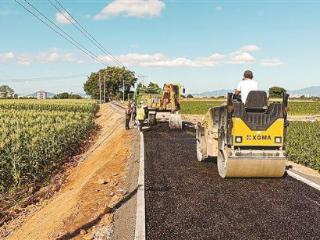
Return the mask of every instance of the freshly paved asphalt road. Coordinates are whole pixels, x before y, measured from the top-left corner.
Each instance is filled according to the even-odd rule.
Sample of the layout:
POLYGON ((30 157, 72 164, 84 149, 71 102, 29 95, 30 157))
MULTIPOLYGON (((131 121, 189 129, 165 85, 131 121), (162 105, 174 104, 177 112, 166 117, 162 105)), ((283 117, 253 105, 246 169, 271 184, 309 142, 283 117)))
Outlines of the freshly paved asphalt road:
POLYGON ((172 240, 205 239, 278 239, 320 239, 320 192, 290 177, 286 177, 279 179, 223 179, 219 177, 215 161, 201 163, 196 160, 196 144, 193 131, 171 131, 164 125, 159 125, 150 131, 145 131, 145 167, 146 195, 146 224, 147 240, 163 240, 168 239, 172 240))

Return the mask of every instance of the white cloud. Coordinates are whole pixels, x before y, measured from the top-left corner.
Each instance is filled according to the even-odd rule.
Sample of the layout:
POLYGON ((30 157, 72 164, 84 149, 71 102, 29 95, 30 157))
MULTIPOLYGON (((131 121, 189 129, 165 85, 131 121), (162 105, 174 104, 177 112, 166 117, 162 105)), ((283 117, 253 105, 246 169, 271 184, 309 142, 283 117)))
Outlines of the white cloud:
POLYGON ((258 51, 261 49, 256 45, 244 45, 246 46, 242 46, 239 50, 239 51, 244 52, 251 52, 258 51))
POLYGON ((48 63, 63 62, 69 62, 78 63, 83 62, 83 61, 79 55, 72 53, 65 53, 56 48, 51 48, 49 50, 37 53, 28 53, 14 54, 13 52, 1 53, 0 54, 0 61, 1 63, 10 62, 14 62, 21 65, 29 65, 35 62, 44 64, 48 63))
POLYGON ((65 11, 61 12, 57 12, 56 15, 56 21, 61 24, 69 24, 74 23, 74 21, 70 15, 65 11))
MULTIPOLYGON (((117 56, 115 57, 120 60, 124 65, 128 66, 151 67, 213 67, 221 63, 224 59, 224 55, 220 54, 214 54, 207 57, 193 59, 182 57, 173 58, 160 53, 150 54, 129 53, 129 54, 117 56)), ((108 56, 100 56, 99 59, 109 64, 114 64, 113 60, 108 56)))
POLYGON ((6 52, 4 53, 0 53, 0 63, 3 63, 8 62, 14 59, 15 57, 14 53, 12 52, 6 52))
POLYGON ((277 59, 262 59, 260 62, 261 65, 266 66, 279 66, 284 64, 281 60, 277 59))
POLYGON ((32 56, 25 54, 21 54, 23 55, 19 55, 17 58, 17 63, 21 65, 30 65, 33 61, 32 56))
POLYGON ((255 61, 255 57, 253 57, 250 53, 246 52, 236 52, 231 54, 230 63, 233 64, 240 64, 251 63, 255 61))
POLYGON ((101 12, 94 16, 94 19, 97 20, 105 19, 122 14, 132 17, 152 17, 159 16, 164 8, 165 8, 165 3, 161 0, 114 0, 106 6, 101 12))
MULTIPOLYGON (((133 67, 180 67, 203 68, 209 68, 214 67, 220 64, 248 64, 257 62, 261 65, 266 66, 278 66, 283 64, 278 58, 260 59, 256 60, 255 56, 250 52, 243 52, 239 50, 234 52, 224 54, 216 53, 207 56, 191 58, 184 56, 169 56, 162 53, 130 53, 116 56, 114 57, 126 66, 133 67)), ((14 63, 24 65, 29 65, 33 63, 43 64, 60 63, 66 63, 81 64, 85 63, 90 64, 94 62, 86 56, 78 52, 65 52, 56 48, 52 48, 45 51, 33 53, 28 53, 0 52, 0 63, 14 63)), ((103 62, 107 65, 116 65, 114 59, 109 56, 102 55, 97 58, 96 62, 103 62)))

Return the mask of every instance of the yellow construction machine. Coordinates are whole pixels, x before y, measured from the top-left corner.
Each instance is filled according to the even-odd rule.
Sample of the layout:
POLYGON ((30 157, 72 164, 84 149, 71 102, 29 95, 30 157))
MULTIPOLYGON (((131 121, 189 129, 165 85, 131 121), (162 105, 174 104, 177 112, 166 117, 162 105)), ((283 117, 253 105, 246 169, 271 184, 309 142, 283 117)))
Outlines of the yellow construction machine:
POLYGON ((186 91, 178 84, 174 84, 168 83, 163 85, 162 94, 146 94, 141 97, 141 100, 143 100, 147 107, 148 121, 150 125, 155 125, 157 122, 157 113, 170 113, 169 119, 169 128, 182 129, 182 119, 179 113, 180 107, 180 98, 182 94, 186 91))
POLYGON ((209 109, 202 122, 196 125, 197 157, 199 161, 203 161, 209 157, 217 157, 217 162, 219 175, 223 178, 232 177, 282 177, 285 171, 286 162, 285 149, 286 131, 288 124, 287 117, 288 101, 289 95, 284 93, 282 102, 275 102, 268 105, 267 94, 263 91, 251 91, 247 98, 246 103, 242 103, 238 96, 229 93, 227 97, 227 104, 219 107, 214 107, 209 109))

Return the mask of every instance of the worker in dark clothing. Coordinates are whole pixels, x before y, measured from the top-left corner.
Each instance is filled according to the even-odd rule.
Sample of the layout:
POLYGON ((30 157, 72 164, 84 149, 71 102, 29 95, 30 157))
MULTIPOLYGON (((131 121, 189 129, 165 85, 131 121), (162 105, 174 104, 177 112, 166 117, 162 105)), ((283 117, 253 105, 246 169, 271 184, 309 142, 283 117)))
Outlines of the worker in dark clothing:
POLYGON ((136 124, 136 113, 137 109, 136 111, 136 105, 134 101, 131 105, 132 113, 132 117, 131 118, 134 123, 135 126, 136 124))
POLYGON ((125 129, 128 130, 130 129, 129 125, 131 117, 132 111, 131 104, 129 103, 125 112, 125 129))

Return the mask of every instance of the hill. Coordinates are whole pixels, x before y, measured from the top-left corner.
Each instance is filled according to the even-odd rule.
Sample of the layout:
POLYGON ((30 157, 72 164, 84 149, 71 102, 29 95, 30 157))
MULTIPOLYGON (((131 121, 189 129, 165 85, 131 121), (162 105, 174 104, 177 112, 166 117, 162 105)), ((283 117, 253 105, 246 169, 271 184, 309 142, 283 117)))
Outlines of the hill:
POLYGON ((301 89, 288 91, 291 96, 301 96, 303 95, 307 97, 320 97, 320 86, 311 86, 313 87, 309 87, 301 89))
MULTIPOLYGON (((304 88, 302 89, 292 90, 288 90, 288 92, 292 97, 297 96, 301 96, 303 95, 307 97, 320 97, 320 86, 313 86, 311 87, 304 88)), ((220 90, 208 91, 196 94, 192 94, 193 96, 200 97, 211 97, 226 96, 228 92, 232 92, 232 90, 222 89, 220 90)))

